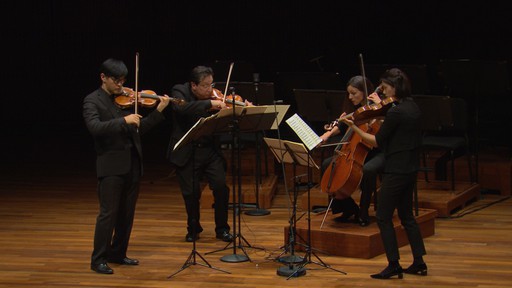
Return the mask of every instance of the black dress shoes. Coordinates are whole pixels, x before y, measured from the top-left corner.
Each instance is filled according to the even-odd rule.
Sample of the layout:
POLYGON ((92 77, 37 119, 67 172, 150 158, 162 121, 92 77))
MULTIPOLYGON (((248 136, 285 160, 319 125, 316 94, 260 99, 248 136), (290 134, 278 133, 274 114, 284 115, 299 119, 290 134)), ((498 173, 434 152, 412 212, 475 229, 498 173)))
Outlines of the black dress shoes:
POLYGON ((216 238, 221 240, 225 242, 229 242, 233 241, 233 235, 231 234, 227 231, 224 231, 221 233, 216 234, 216 238))
POLYGON ((95 265, 91 265, 91 270, 92 270, 98 273, 103 274, 112 274, 114 273, 113 269, 112 269, 105 263, 100 263, 102 264, 95 265))
POLYGON ((187 233, 185 238, 186 242, 193 242, 199 239, 199 234, 195 234, 195 235, 191 233, 187 233))
POLYGON ((394 276, 398 276, 399 280, 403 278, 403 271, 402 267, 398 265, 399 266, 387 266, 384 270, 377 274, 373 274, 372 273, 371 278, 378 279, 388 279, 394 276))
POLYGON ((361 216, 358 220, 358 222, 361 227, 365 227, 369 225, 370 224, 370 220, 367 218, 361 218, 361 216))
POLYGON ((124 265, 138 265, 139 263, 140 262, 136 259, 133 259, 126 257, 120 260, 111 260, 107 262, 114 263, 124 265))
POLYGON ((404 273, 417 275, 426 276, 427 274, 427 266, 425 263, 419 264, 414 264, 414 263, 402 272, 404 272, 404 273))
POLYGON ((358 222, 358 215, 356 214, 352 211, 347 211, 349 212, 343 212, 343 214, 333 219, 335 222, 342 223, 351 223, 358 222), (355 216, 352 220, 351 217, 355 215, 355 216))

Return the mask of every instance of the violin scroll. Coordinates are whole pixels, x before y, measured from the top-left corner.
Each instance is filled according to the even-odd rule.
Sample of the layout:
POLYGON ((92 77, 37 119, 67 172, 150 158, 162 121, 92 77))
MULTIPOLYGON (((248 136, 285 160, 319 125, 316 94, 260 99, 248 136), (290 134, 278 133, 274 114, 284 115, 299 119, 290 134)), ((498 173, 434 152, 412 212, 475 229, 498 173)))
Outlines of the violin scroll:
POLYGON ((227 108, 231 108, 234 106, 232 105, 241 106, 252 106, 252 103, 243 99, 240 95, 235 94, 235 96, 231 95, 224 96, 224 94, 219 90, 215 88, 212 89, 211 99, 214 100, 220 100, 224 102, 227 106, 227 108))

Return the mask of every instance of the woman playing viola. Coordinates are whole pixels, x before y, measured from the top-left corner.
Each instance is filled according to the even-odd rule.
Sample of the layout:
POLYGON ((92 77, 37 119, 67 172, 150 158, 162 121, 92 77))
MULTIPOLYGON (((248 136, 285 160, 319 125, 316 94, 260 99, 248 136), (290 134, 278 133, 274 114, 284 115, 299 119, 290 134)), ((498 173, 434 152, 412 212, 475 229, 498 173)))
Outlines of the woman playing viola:
POLYGON ((381 78, 383 93, 388 97, 394 97, 398 99, 397 104, 386 112, 385 119, 379 131, 374 135, 364 132, 348 118, 342 120, 368 143, 373 146, 382 148, 385 158, 382 183, 378 198, 377 221, 389 265, 379 273, 371 275, 372 278, 381 279, 387 279, 393 276, 403 277, 403 272, 411 274, 427 275, 427 267, 423 259, 426 252, 420 229, 413 214, 412 204, 413 192, 419 166, 419 151, 421 142, 420 119, 421 111, 411 97, 411 91, 409 79, 401 70, 394 68, 385 72, 381 78), (413 263, 407 269, 403 270, 399 263, 400 258, 396 234, 392 219, 396 208, 402 225, 406 232, 414 259, 413 263))

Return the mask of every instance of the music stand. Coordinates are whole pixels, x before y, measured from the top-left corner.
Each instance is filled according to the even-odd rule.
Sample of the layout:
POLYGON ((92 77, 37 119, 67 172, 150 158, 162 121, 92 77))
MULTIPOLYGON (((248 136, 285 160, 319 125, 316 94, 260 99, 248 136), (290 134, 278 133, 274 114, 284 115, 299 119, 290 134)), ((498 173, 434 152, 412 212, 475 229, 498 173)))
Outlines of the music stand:
MULTIPOLYGON (((305 145, 298 146, 291 148, 289 144, 287 149, 289 153, 294 154, 294 159, 298 159, 305 162, 308 168, 308 182, 310 182, 312 177, 311 168, 311 160, 313 160, 310 153, 321 141, 320 137, 314 133, 314 132, 296 113, 293 116, 286 120, 287 123, 298 136, 305 145)), ((288 279, 292 277, 297 273, 301 273, 302 269, 308 264, 313 263, 332 270, 346 275, 348 273, 336 269, 322 261, 319 256, 314 253, 311 244, 311 202, 310 200, 311 188, 308 184, 307 199, 307 205, 308 209, 307 214, 308 215, 307 220, 308 222, 306 252, 305 261, 299 265, 294 271, 290 271, 290 269, 283 269, 283 274, 277 274, 281 276, 288 276, 288 279), (312 261, 312 254, 316 257, 319 262, 312 261)))
POLYGON ((241 228, 240 213, 236 212, 241 210, 241 177, 240 173, 241 159, 239 136, 239 132, 252 132, 260 130, 270 125, 273 121, 275 116, 271 113, 265 113, 267 107, 252 106, 246 107, 234 106, 232 112, 232 118, 222 116, 227 113, 231 113, 231 111, 226 109, 220 111, 219 119, 228 118, 232 125, 217 126, 216 132, 227 132, 231 130, 233 134, 232 167, 233 187, 233 201, 236 205, 233 210, 233 232, 234 236, 232 241, 223 248, 205 253, 208 254, 225 250, 231 245, 233 246, 233 254, 226 255, 221 257, 221 261, 233 263, 251 261, 244 247, 262 249, 262 248, 251 246, 241 233, 241 228), (234 147, 237 147, 238 170, 235 166, 235 154, 234 147), (241 255, 237 254, 237 248, 241 249, 245 255, 241 255), (238 184, 238 193, 235 187, 236 181, 238 184), (247 246, 241 245, 243 240, 247 246), (237 227, 237 215, 238 217, 238 230, 237 227), (238 244, 235 243, 238 238, 238 244), (239 172, 235 175, 236 170, 239 172))
MULTIPOLYGON (((214 122, 215 117, 209 117, 207 118, 200 118, 175 145, 172 150, 176 150, 186 144, 196 145, 195 142, 198 139, 203 135, 210 135, 215 123, 214 122)), ((187 259, 183 265, 179 270, 172 274, 167 277, 167 280, 174 276, 180 272, 193 265, 200 265, 212 269, 226 273, 231 274, 231 273, 222 269, 212 266, 196 249, 196 233, 195 229, 196 225, 195 221, 197 221, 196 219, 192 219, 193 227, 192 225, 193 243, 192 250, 187 259), (205 264, 196 262, 196 256, 202 259, 205 264)), ((195 182, 199 179, 195 179, 195 173, 193 173, 192 186, 194 190, 195 182)), ((195 146, 192 150, 192 162, 195 159, 195 146)), ((196 191, 193 191, 193 197, 196 197, 196 191)), ((194 161, 192 163, 192 167, 194 167, 194 161)))
MULTIPOLYGON (((288 245, 285 245, 285 250, 277 258, 278 261, 289 265, 278 268, 277 273, 278 275, 283 276, 297 277, 305 275, 306 273, 305 269, 297 269, 296 265, 304 262, 305 258, 295 255, 297 211, 298 187, 298 183, 294 181, 294 191, 292 204, 293 206, 291 215, 289 221, 290 225, 288 231, 288 245), (280 256, 289 252, 290 255, 282 257, 280 256)), ((308 166, 308 169, 314 167, 318 168, 313 159, 306 159, 311 155, 302 153, 307 150, 304 145, 300 143, 270 138, 264 138, 264 140, 279 163, 292 164, 294 167, 294 179, 301 176, 295 176, 295 165, 308 166), (309 167, 310 163, 312 167, 309 167)))

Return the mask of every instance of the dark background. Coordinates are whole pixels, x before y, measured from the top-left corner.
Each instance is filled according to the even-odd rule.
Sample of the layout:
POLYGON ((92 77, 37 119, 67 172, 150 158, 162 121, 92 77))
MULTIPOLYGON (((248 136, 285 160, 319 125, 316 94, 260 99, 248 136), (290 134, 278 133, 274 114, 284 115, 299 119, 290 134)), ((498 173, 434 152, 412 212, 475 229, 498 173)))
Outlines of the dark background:
MULTIPOLYGON (((112 57, 124 60, 130 71, 126 86, 133 87, 135 53, 140 52, 139 84, 142 89, 150 89, 160 94, 169 93, 173 84, 185 82, 192 67, 217 61, 235 61, 235 72, 239 63, 249 63, 260 75, 261 81, 274 82, 280 72, 337 72, 340 76, 340 90, 345 88, 346 79, 360 73, 358 54, 364 55, 365 64, 424 64, 428 69, 430 94, 442 94, 447 91, 439 67, 440 59, 467 59, 489 61, 511 61, 511 23, 509 10, 501 2, 483 1, 473 6, 464 1, 222 1, 204 3, 200 1, 4 1, 0 4, 3 57, 1 73, 3 86, 1 159, 3 168, 10 169, 35 164, 92 167, 94 159, 92 140, 85 129, 81 114, 82 98, 100 85, 98 67, 107 58, 112 57)), ((147 137, 145 148, 146 161, 163 161, 170 123, 164 123, 147 137)), ((506 115, 509 97, 477 99, 491 110, 499 106, 494 115, 506 115)), ((217 72, 216 81, 224 81, 228 76, 217 72)), ((491 81, 480 89, 496 84, 491 81)), ((283 99, 277 92, 276 99, 283 99)))

